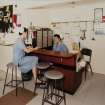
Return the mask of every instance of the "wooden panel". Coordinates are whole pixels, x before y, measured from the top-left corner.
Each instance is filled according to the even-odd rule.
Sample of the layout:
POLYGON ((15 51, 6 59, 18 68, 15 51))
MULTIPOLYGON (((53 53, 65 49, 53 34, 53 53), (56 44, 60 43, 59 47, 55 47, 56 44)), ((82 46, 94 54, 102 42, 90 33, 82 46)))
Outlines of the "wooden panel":
POLYGON ((61 64, 61 58, 58 58, 50 56, 38 54, 37 55, 39 58, 39 60, 49 62, 59 64, 61 64))
POLYGON ((74 94, 76 90, 77 90, 81 83, 82 79, 82 72, 81 71, 79 72, 75 72, 75 70, 69 68, 67 69, 68 68, 64 69, 66 68, 56 67, 56 71, 57 70, 63 73, 64 77, 64 91, 70 93, 70 94, 74 94))
POLYGON ((66 59, 63 58, 62 60, 62 64, 69 66, 74 66, 75 68, 76 64, 76 57, 74 56, 70 58, 64 58, 66 59))
POLYGON ((43 31, 43 47, 47 47, 47 31, 43 31))
POLYGON ((37 31, 37 46, 41 48, 42 48, 42 31, 37 31))
POLYGON ((52 35, 52 31, 48 31, 48 46, 52 46, 52 41, 53 39, 52 35))

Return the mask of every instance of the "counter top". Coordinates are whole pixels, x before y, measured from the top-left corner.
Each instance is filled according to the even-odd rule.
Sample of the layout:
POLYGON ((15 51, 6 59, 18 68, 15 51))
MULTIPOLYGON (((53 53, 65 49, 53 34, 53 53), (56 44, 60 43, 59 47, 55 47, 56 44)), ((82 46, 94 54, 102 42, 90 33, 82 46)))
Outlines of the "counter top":
POLYGON ((0 41, 0 45, 5 46, 11 46, 15 44, 12 42, 0 41))
POLYGON ((58 57, 67 58, 74 56, 72 55, 77 55, 78 53, 79 52, 71 53, 67 53, 69 54, 65 53, 57 52, 50 50, 43 49, 39 49, 39 50, 33 52, 33 53, 46 55, 58 57))
POLYGON ((7 33, 5 36, 4 33, 0 33, 0 45, 5 46, 13 46, 11 45, 15 44, 16 41, 19 36, 20 35, 18 35, 15 33, 7 33))

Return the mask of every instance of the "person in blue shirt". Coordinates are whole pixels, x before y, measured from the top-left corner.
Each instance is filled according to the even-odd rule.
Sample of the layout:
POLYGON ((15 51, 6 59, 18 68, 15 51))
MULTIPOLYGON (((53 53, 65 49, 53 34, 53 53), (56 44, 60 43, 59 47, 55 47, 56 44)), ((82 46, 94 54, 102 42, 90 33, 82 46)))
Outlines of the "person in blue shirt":
POLYGON ((25 53, 29 53, 34 51, 38 49, 38 47, 34 48, 30 47, 26 47, 25 44, 25 39, 26 39, 28 34, 26 33, 28 33, 28 29, 24 28, 21 28, 19 32, 20 37, 17 39, 15 45, 14 43, 13 52, 13 62, 17 65, 18 65, 22 73, 26 73, 30 71, 31 69, 34 77, 35 79, 36 75, 36 66, 38 63, 38 57, 36 56, 25 56, 25 53))
POLYGON ((61 38, 60 35, 56 34, 54 36, 54 42, 53 51, 61 52, 66 53, 68 53, 69 52, 67 46, 63 43, 61 38))

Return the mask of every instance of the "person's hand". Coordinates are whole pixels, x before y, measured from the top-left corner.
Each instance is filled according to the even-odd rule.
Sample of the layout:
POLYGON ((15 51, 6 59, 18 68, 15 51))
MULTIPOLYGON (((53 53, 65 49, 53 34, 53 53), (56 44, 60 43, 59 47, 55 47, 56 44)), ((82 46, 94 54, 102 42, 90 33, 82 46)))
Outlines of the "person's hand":
POLYGON ((33 47, 31 46, 26 47, 29 49, 30 49, 33 47))
POLYGON ((33 49, 38 50, 40 49, 40 47, 36 47, 33 49))

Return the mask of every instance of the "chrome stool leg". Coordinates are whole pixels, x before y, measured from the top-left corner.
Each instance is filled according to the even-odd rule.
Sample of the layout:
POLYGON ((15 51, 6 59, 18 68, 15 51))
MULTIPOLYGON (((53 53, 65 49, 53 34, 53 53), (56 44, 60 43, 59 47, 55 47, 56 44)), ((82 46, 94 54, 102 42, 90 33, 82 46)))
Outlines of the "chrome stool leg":
POLYGON ((7 68, 6 76, 4 86, 2 95, 3 94, 4 96, 4 93, 6 85, 7 78, 8 74, 8 69, 10 68, 7 68))
POLYGON ((17 80, 17 68, 15 66, 15 71, 16 83, 16 97, 17 95, 17 91, 18 87, 17 80))
POLYGON ((64 77, 62 81, 63 81, 63 82, 61 82, 63 84, 61 84, 63 95, 64 101, 64 105, 66 105, 66 98, 64 90, 64 89, 64 77))
POLYGON ((11 85, 12 87, 13 85, 13 66, 12 68, 12 75, 11 82, 12 80, 11 85))

